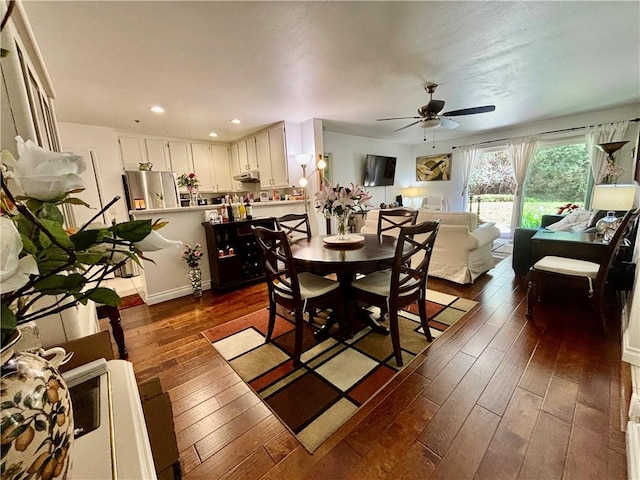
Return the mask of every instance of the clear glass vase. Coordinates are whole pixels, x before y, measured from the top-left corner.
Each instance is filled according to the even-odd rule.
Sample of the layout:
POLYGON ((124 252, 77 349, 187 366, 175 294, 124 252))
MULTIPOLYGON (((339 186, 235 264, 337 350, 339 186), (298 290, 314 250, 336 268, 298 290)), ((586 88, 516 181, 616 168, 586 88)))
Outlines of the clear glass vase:
POLYGON ((201 269, 197 266, 194 267, 190 267, 188 275, 190 280, 193 292, 194 297, 202 297, 201 269))
POLYGON ((334 215, 336 219, 336 225, 337 235, 339 240, 348 240, 348 226, 350 214, 350 210, 346 210, 339 214, 337 213, 334 215))
POLYGON ((197 198, 198 192, 194 190, 189 192, 189 205, 190 207, 197 206, 197 198))

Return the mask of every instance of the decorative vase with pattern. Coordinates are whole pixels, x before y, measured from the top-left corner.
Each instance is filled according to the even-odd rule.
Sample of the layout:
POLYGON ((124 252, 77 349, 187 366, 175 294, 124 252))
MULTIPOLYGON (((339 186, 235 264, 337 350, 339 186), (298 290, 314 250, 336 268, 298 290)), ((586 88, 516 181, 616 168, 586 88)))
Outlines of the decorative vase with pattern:
POLYGON ((188 275, 190 280, 193 292, 194 297, 202 297, 201 269, 198 266, 194 267, 190 267, 188 275))
POLYGON ((1 350, 1 386, 0 390, 1 412, 1 429, 2 479, 41 479, 46 480, 70 478, 71 466, 71 452, 73 444, 74 431, 73 412, 68 387, 54 363, 32 353, 15 351, 14 346, 21 336, 17 330, 15 335, 1 350))

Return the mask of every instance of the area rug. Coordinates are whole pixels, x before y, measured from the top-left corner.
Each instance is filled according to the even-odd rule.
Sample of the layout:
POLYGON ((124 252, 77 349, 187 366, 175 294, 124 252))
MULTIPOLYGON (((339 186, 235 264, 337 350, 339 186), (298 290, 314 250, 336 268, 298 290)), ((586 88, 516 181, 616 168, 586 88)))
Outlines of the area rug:
POLYGON ((513 254, 513 244, 511 239, 505 239, 501 238, 494 241, 492 252, 492 256, 496 265, 513 254))
POLYGON ((125 309, 144 304, 144 301, 137 292, 136 294, 125 296, 121 298, 121 302, 119 306, 118 305, 118 310, 125 310, 125 309))
MULTIPOLYGON (((341 338, 338 331, 325 340, 319 341, 313 336, 314 326, 305 323, 302 360, 303 365, 296 369, 291 358, 294 339, 294 324, 278 315, 271 343, 264 343, 268 322, 268 310, 266 308, 201 333, 238 374, 260 397, 290 430, 304 447, 311 453, 405 367, 398 368, 395 361, 390 337, 376 333, 363 324, 355 327, 357 332, 351 339, 341 338)), ((433 344, 448 327, 459 321, 475 306, 477 302, 429 290, 427 297, 427 310, 434 342, 428 343, 420 325, 416 306, 399 317, 403 362, 406 366, 420 353, 433 344)))

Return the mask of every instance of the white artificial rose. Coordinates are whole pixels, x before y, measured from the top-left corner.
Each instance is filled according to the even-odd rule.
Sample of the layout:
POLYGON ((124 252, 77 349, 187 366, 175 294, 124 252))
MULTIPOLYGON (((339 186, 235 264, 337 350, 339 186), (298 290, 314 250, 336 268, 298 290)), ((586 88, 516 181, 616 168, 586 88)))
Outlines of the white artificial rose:
POLYGON ((16 181, 20 184, 24 195, 41 201, 52 202, 57 200, 72 190, 84 189, 84 182, 79 175, 86 169, 86 165, 82 157, 66 152, 50 152, 41 148, 29 139, 26 143, 20 136, 16 137, 19 156, 19 160, 14 162, 14 172, 16 181))
POLYGON ((0 217, 0 292, 4 294, 18 289, 24 285, 29 281, 29 274, 39 274, 35 259, 30 255, 19 258, 23 245, 20 235, 12 220, 6 217, 0 217))
POLYGON ((170 247, 172 246, 178 248, 182 246, 182 241, 171 240, 167 239, 155 230, 152 230, 143 240, 134 244, 138 249, 144 252, 148 252, 155 251, 170 247))

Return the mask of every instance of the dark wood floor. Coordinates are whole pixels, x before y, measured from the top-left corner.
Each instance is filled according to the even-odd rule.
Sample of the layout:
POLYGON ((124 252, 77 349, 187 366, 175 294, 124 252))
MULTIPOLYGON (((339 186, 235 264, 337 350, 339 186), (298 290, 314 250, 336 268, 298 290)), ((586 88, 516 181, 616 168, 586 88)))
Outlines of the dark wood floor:
POLYGON ((201 302, 188 297, 149 307, 142 305, 122 311, 127 344, 139 382, 158 375, 165 390, 170 393, 183 473, 186 479, 379 479, 475 478, 480 479, 626 479, 625 439, 621 427, 621 382, 620 341, 613 334, 609 339, 590 327, 591 315, 585 307, 564 307, 558 302, 545 302, 537 309, 534 323, 524 319, 526 284, 513 276, 508 259, 471 286, 459 286, 434 279, 429 282, 432 289, 476 300, 480 303, 465 321, 453 326, 423 355, 410 364, 402 373, 310 456, 203 338, 199 332, 266 306, 266 289, 260 285, 223 295, 206 292, 201 302))

